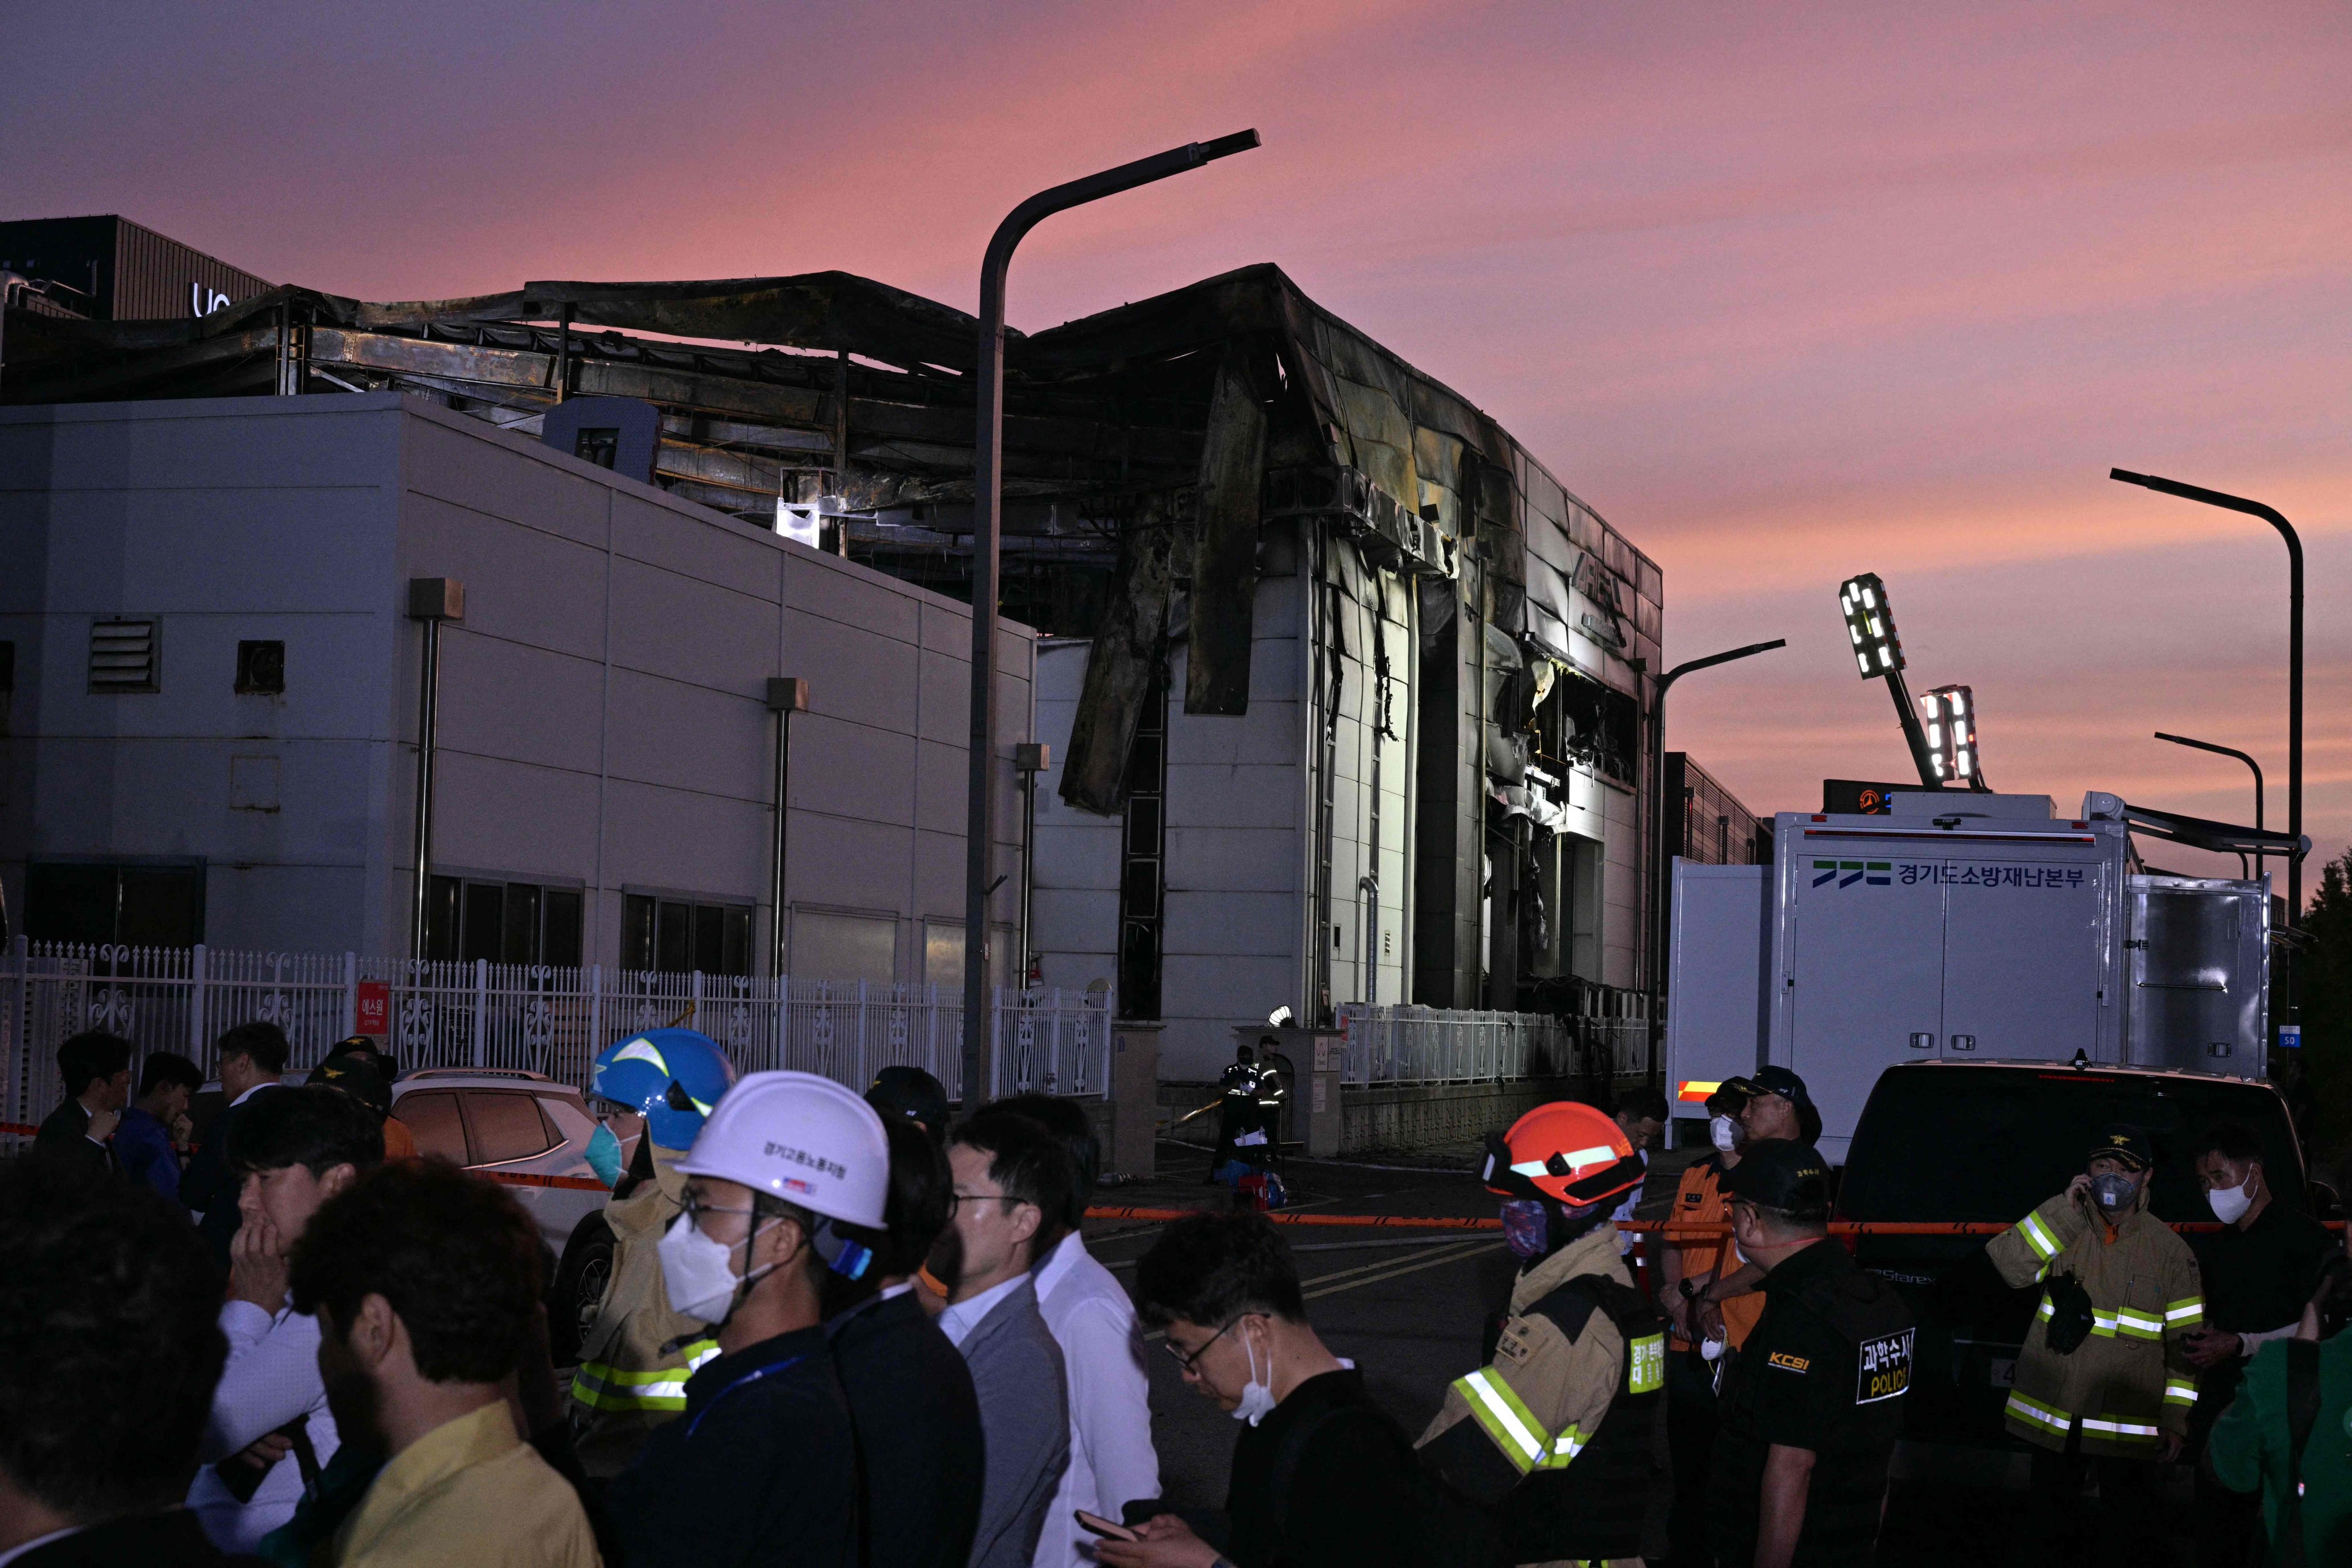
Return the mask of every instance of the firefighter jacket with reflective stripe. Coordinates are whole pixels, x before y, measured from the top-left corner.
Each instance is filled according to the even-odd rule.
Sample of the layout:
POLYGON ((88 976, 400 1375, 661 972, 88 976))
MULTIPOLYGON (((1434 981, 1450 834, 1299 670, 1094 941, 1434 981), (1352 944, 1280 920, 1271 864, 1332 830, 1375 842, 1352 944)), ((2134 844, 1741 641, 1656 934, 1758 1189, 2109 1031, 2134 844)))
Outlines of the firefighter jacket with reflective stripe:
POLYGON ((1483 1507, 1500 1542, 1500 1561, 1517 1564, 1637 1558, 1651 1469, 1648 1449, 1653 1410, 1664 1379, 1664 1320, 1630 1284, 1612 1227, 1604 1223, 1517 1279, 1492 1363, 1450 1385, 1442 1409, 1417 1444, 1423 1462, 1458 1493, 1483 1507))
POLYGON ((2008 1431, 2046 1448, 2063 1451, 2069 1432, 2079 1427, 2084 1453, 2153 1458, 2161 1432, 2186 1437, 2197 1394, 2196 1372, 2184 1354, 2180 1337, 2204 1321, 2200 1268, 2181 1237, 2139 1207, 2112 1231, 2083 1204, 2062 1192, 1988 1244, 1988 1257, 2012 1287, 2048 1282, 2070 1273, 2086 1291, 2093 1310, 2090 1334, 2071 1354, 2061 1355, 2047 1343, 2054 1301, 2046 1288, 2022 1349, 2005 1413, 2008 1431))
POLYGON ((719 1352, 701 1323, 670 1310, 656 1248, 663 1232, 681 1210, 686 1180, 673 1166, 683 1152, 654 1151, 655 1178, 626 1198, 609 1203, 604 1214, 615 1239, 613 1272, 595 1322, 583 1338, 582 1359, 572 1389, 573 1399, 586 1408, 585 1425, 575 1447, 583 1468, 593 1478, 608 1479, 627 1468, 652 1429, 685 1411, 687 1378, 719 1352), (666 1355, 663 1347, 684 1337, 684 1342, 666 1355))

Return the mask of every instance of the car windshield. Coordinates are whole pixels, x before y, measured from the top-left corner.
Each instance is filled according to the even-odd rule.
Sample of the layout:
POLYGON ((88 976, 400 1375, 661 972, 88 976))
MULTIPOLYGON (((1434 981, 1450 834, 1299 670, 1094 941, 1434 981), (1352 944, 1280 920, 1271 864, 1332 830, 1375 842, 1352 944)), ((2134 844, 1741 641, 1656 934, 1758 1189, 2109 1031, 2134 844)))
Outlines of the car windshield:
POLYGON ((1838 1216, 1848 1219, 2014 1221, 2062 1189, 2085 1167, 2087 1152, 2102 1129, 2119 1121, 2145 1129, 2157 1160, 2152 1208, 2169 1222, 2213 1220, 2191 1163, 2190 1144, 2217 1122, 2242 1122, 2259 1137, 2278 1200, 2294 1208, 2305 1207, 2301 1164, 2279 1096, 2268 1086, 2210 1079, 2004 1068, 1933 1067, 1892 1069, 1881 1077, 1857 1125, 1839 1193, 1838 1216))

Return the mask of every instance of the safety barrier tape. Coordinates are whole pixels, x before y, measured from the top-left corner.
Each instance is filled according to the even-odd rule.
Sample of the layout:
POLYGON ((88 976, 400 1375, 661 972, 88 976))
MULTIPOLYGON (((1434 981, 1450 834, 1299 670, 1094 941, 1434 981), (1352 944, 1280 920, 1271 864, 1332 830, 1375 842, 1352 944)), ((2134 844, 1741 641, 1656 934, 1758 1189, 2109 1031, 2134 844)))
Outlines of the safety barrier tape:
MULTIPOLYGON (((1289 1213, 1267 1210, 1264 1216, 1275 1224, 1325 1226, 1465 1230, 1498 1230, 1502 1226, 1497 1217, 1367 1215, 1289 1213)), ((1831 1222, 1828 1232, 1838 1236, 1998 1236, 2014 1227, 2011 1222, 1831 1222)), ((1720 1237, 1731 1229, 1727 1222, 1679 1222, 1662 1220, 1618 1221, 1620 1231, 1657 1234, 1666 1237, 1720 1237)), ((1089 1207, 1087 1218, 1169 1223, 1204 1211, 1193 1208, 1089 1207)), ((2197 1233, 2214 1232, 2222 1228, 2217 1222, 2182 1222, 2170 1226, 2176 1232, 2197 1233)), ((2342 1231, 2345 1221, 2325 1222, 2328 1229, 2342 1231)))
POLYGON ((610 1193, 610 1187, 601 1180, 593 1177, 562 1176, 499 1172, 477 1169, 474 1173, 499 1184, 530 1187, 610 1193))
POLYGON ((37 1135, 39 1130, 37 1126, 4 1121, 0 1121, 0 1134, 14 1134, 28 1136, 37 1135))

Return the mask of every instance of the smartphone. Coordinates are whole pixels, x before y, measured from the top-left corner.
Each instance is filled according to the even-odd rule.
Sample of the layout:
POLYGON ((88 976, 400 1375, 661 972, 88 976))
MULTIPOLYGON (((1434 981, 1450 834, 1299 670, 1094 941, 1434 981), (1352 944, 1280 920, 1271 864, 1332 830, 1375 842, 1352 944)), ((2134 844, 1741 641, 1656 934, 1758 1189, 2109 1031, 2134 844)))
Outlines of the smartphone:
POLYGON ((1074 1510, 1074 1517, 1080 1526, 1096 1536, 1131 1542, 1139 1540, 1133 1531, 1083 1510, 1074 1510))

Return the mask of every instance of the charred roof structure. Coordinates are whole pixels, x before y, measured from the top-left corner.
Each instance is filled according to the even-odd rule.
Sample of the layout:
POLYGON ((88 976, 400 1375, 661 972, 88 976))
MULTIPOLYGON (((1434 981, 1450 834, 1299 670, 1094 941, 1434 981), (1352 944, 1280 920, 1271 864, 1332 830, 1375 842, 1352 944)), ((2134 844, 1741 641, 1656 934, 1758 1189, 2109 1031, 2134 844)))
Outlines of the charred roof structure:
MULTIPOLYGON (((1140 710, 1158 690, 1187 718, 1244 715, 1251 705, 1254 627, 1269 575, 1302 572, 1377 621, 1402 604, 1412 645, 1346 647, 1345 616, 1317 611, 1312 705, 1337 713, 1340 654, 1422 702, 1442 690, 1458 723, 1425 724, 1397 774, 1413 776, 1412 852, 1426 899, 1393 890, 1408 941, 1387 994, 1370 965, 1352 988, 1366 999, 1510 1007, 1554 982, 1634 986, 1640 900, 1635 819, 1645 672, 1656 668, 1664 595, 1659 570, 1477 406, 1316 304, 1276 266, 1257 265, 1008 342, 1003 612, 1056 637, 1089 639, 1083 698, 1055 771, 1062 801, 1097 815, 1126 810, 1140 710), (1549 838, 1601 832, 1570 809, 1573 775, 1624 795, 1625 839, 1586 890, 1568 891, 1570 854, 1546 874, 1538 850, 1549 838), (1604 906, 1623 906, 1623 942, 1596 936, 1604 906), (1183 649, 1181 679, 1171 689, 1170 648, 1183 649)), ((399 389, 530 436, 559 403, 580 397, 635 399, 658 414, 653 480, 679 497, 775 525, 786 506, 818 508, 827 547, 907 579, 969 598, 976 322, 963 311, 845 272, 761 279, 648 283, 537 282, 501 295, 386 304, 282 287, 189 321, 81 321, 10 310, 0 402, 46 403, 399 389)), ((1317 826, 1298 944, 1303 1009, 1329 1011, 1333 868, 1328 820, 1317 826)), ((1301 758, 1314 811, 1337 813, 1328 749, 1301 758)))

